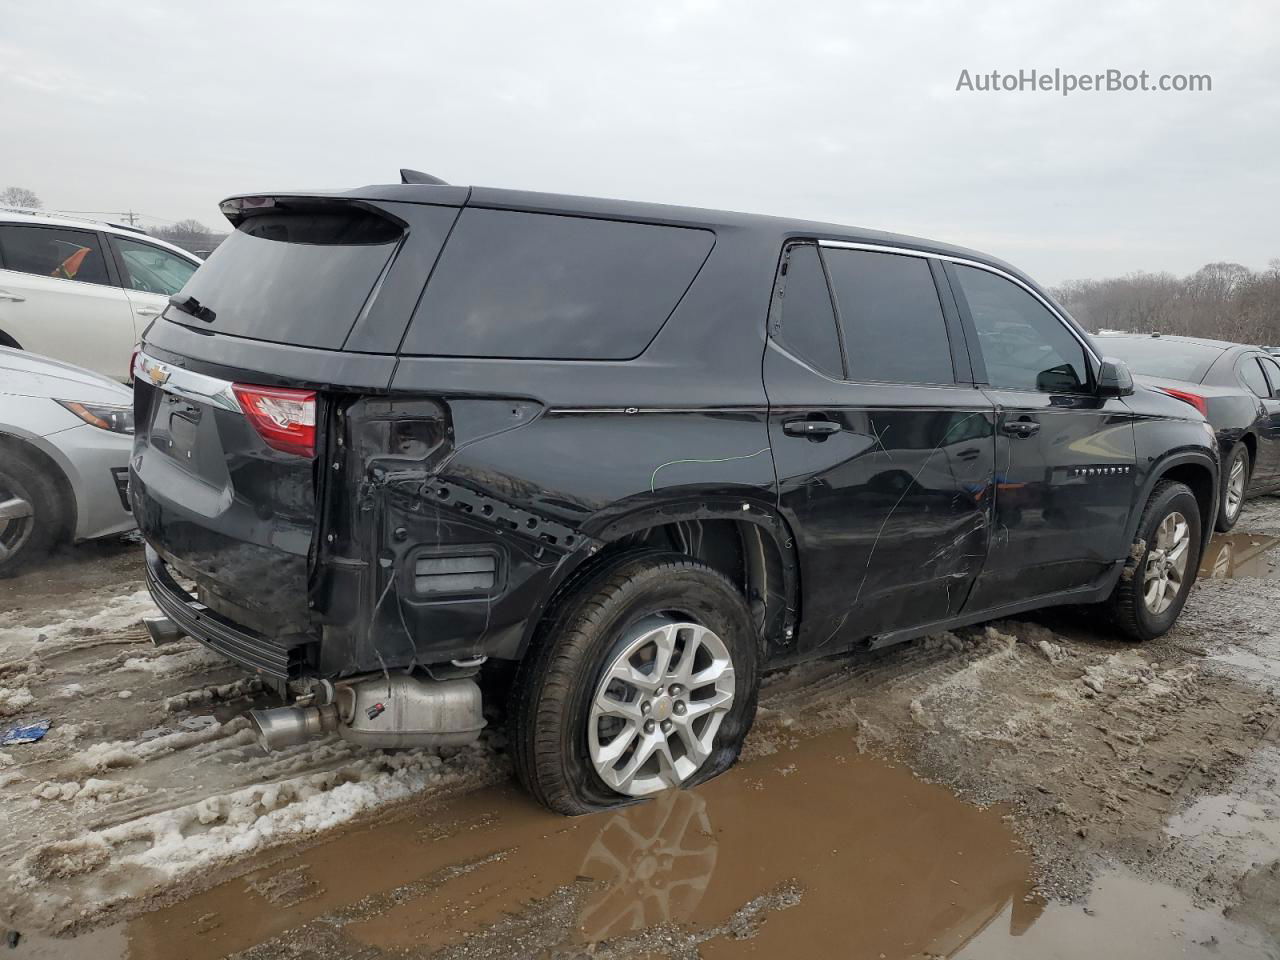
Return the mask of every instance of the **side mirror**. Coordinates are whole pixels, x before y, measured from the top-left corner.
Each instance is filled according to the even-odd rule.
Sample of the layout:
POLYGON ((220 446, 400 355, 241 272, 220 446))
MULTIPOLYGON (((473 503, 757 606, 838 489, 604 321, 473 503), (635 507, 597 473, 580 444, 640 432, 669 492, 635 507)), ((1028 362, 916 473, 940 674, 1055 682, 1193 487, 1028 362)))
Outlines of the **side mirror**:
POLYGON ((1132 375, 1127 363, 1121 360, 1110 358, 1103 358, 1099 370, 1097 385, 1097 392, 1100 397, 1124 397, 1134 394, 1134 383, 1132 375))

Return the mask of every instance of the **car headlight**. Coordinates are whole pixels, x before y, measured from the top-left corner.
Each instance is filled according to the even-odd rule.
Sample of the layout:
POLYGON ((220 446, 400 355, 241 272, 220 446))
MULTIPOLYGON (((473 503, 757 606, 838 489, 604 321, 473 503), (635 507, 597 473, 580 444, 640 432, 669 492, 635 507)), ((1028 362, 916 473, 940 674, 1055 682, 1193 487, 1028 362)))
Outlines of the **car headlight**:
POLYGON ((111 432, 130 435, 134 433, 134 417, 132 407, 127 405, 117 405, 85 403, 75 401, 57 400, 56 402, 88 424, 111 432))

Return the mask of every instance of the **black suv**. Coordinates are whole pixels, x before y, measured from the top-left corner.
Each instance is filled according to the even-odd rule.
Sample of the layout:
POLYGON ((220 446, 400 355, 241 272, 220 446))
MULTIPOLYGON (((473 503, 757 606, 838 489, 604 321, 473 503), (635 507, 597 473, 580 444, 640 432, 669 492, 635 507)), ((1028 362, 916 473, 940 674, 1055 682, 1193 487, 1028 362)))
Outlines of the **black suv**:
POLYGON ((1122 633, 1141 640, 1169 630, 1188 594, 1217 504, 1218 456, 1212 431, 1186 402, 1133 385, 1123 364, 1101 359, 1090 340, 1032 280, 998 259, 933 242, 815 222, 413 181, 340 193, 236 197, 221 206, 235 228, 150 329, 135 364, 137 434, 129 489, 146 544, 148 584, 165 617, 151 625, 158 641, 183 631, 273 683, 291 705, 254 713, 263 745, 277 748, 329 730, 367 746, 448 745, 473 740, 484 724, 481 690, 507 689, 515 768, 534 796, 555 810, 576 814, 708 778, 731 765, 752 721, 762 669, 852 648, 875 648, 953 627, 1056 604, 1103 604, 1122 633))

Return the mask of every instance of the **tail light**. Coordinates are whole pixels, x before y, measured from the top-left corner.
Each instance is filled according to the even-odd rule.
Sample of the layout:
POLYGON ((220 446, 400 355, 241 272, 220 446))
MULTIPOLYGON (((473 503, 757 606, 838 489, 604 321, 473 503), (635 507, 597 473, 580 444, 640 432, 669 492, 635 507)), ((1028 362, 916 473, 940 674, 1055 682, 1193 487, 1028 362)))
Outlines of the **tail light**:
POLYGON ((1193 393, 1173 388, 1165 387, 1161 387, 1160 390, 1168 395, 1185 402, 1196 408, 1201 414, 1207 418, 1207 404, 1204 397, 1193 393))
POLYGON ((315 457, 316 396, 313 391, 239 384, 233 384, 233 390, 246 416, 266 443, 275 450, 310 458, 315 457))

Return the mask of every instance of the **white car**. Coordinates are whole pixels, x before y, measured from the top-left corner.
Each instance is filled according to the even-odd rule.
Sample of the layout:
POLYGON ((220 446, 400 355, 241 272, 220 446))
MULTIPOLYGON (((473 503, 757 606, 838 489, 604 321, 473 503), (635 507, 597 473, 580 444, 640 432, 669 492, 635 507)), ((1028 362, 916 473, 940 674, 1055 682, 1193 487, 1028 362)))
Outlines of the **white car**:
POLYGON ((36 558, 62 543, 105 536, 129 530, 135 525, 127 496, 128 465, 133 439, 132 392, 122 385, 83 369, 25 352, 0 347, 0 576, 22 572, 36 558))
POLYGON ((122 382, 129 380, 131 355, 144 330, 167 305, 169 297, 179 291, 201 263, 197 258, 177 247, 123 226, 27 211, 0 209, 0 347, 16 348, 75 364, 122 382))

